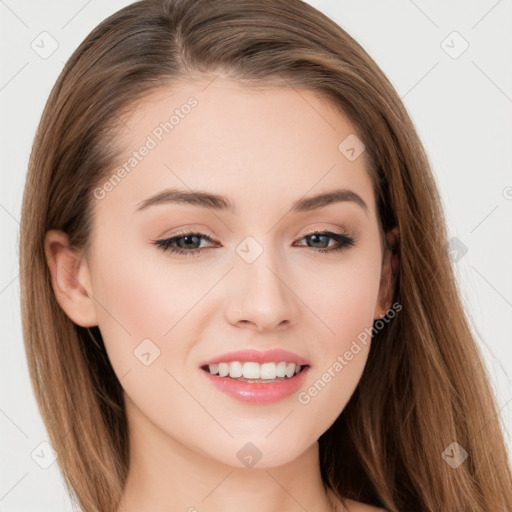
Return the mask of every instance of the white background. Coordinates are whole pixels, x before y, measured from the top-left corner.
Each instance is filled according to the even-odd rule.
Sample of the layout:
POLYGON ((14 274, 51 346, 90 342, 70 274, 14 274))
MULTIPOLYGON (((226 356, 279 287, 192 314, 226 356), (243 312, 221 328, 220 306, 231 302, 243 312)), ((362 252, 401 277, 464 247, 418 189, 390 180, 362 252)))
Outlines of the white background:
MULTIPOLYGON (((497 397, 501 420, 507 431, 507 443, 511 454, 512 396, 512 338, 510 332, 512 313, 512 101, 512 4, 510 0, 453 1, 387 0, 309 0, 313 5, 335 20, 365 48, 393 83, 415 123, 428 153, 442 196, 450 234, 459 238, 468 249, 464 257, 454 264, 467 310, 481 339, 481 346, 497 397), (463 42, 453 31, 457 31, 470 47, 456 59, 445 51, 447 45, 452 46, 451 53, 461 49, 463 42)), ((1 116, 0 189, 1 264, 0 269, 0 309, 2 333, 0 365, 0 512, 67 512, 72 510, 56 463, 43 470, 30 455, 47 437, 31 389, 22 339, 19 300, 18 235, 21 203, 28 159, 34 134, 46 99, 66 60, 91 29, 109 15, 130 2, 119 0, 28 1, 0 0, 0 112, 1 116), (30 47, 45 30, 58 42, 57 50, 44 60, 30 47)))

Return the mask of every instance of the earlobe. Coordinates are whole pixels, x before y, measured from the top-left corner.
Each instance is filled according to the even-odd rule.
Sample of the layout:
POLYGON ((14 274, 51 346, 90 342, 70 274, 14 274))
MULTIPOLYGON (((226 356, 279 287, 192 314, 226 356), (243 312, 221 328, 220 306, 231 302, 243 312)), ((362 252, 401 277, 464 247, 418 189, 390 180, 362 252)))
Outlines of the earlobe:
POLYGON ((47 264, 51 275, 51 280, 56 299, 63 310, 73 322, 83 327, 89 327, 97 325, 96 309, 92 295, 90 274, 87 262, 80 252, 71 248, 68 237, 63 231, 51 230, 46 233, 44 247, 47 264))
POLYGON ((381 276, 379 295, 374 315, 374 319, 381 318, 391 308, 393 299, 393 293, 395 286, 399 265, 399 257, 398 246, 399 234, 398 227, 395 227, 386 234, 387 238, 388 247, 386 251, 381 276))

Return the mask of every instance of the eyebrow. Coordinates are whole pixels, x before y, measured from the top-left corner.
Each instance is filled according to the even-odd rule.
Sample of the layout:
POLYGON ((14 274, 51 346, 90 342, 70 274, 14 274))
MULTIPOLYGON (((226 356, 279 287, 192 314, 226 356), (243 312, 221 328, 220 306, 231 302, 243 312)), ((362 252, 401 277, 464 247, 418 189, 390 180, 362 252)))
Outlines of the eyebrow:
MULTIPOLYGON (((198 190, 194 191, 190 191, 171 188, 162 191, 138 203, 138 207, 135 212, 143 210, 151 206, 171 203, 197 206, 220 211, 229 211, 234 214, 236 210, 234 203, 226 196, 198 190)), ((348 189, 338 189, 299 199, 292 204, 291 211, 295 213, 307 212, 323 208, 329 205, 340 202, 352 202, 358 205, 368 214, 368 207, 364 200, 356 193, 348 189)))

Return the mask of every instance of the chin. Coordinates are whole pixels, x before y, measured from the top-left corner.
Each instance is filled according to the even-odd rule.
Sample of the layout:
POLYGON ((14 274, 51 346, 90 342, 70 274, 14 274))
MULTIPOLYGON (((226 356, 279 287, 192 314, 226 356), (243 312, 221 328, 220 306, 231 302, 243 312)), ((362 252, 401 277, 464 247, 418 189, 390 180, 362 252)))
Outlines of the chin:
POLYGON ((265 469, 282 466, 290 463, 302 456, 308 448, 308 445, 315 444, 315 440, 311 443, 299 443, 295 436, 275 435, 275 439, 270 439, 275 433, 267 437, 263 435, 260 437, 254 435, 250 436, 237 436, 229 441, 222 451, 222 453, 210 453, 209 457, 227 465, 238 468, 256 468, 265 469))

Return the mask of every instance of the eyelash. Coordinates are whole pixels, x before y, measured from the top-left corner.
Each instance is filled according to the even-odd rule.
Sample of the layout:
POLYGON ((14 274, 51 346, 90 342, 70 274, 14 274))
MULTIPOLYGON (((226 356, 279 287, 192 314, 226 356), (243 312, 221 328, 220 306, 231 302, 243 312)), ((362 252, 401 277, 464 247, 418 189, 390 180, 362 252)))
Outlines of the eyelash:
MULTIPOLYGON (((196 232, 185 232, 166 239, 152 241, 158 247, 165 253, 166 251, 177 254, 186 256, 193 256, 201 252, 206 251, 213 248, 183 249, 179 247, 173 247, 172 244, 178 240, 188 237, 195 236, 210 243, 215 241, 212 238, 204 234, 196 232)), ((321 253, 334 253, 348 249, 356 244, 357 237, 330 231, 316 231, 307 234, 300 239, 299 240, 313 236, 326 236, 336 241, 339 245, 333 248, 327 249, 316 249, 310 246, 309 248, 321 253)))

